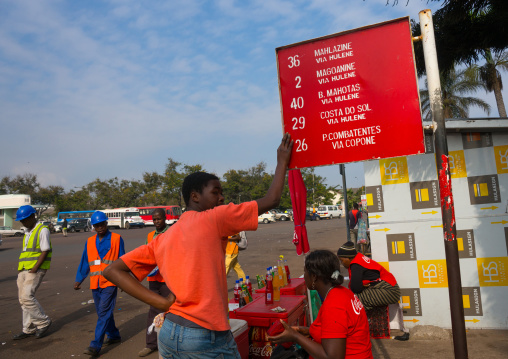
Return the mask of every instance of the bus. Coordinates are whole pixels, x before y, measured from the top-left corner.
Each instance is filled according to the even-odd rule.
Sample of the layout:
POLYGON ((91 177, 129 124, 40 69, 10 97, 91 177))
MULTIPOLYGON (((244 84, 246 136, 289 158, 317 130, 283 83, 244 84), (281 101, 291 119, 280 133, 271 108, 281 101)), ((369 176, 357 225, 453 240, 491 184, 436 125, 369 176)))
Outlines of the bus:
POLYGON ((130 229, 128 228, 134 227, 143 228, 145 225, 140 215, 138 208, 117 208, 113 209, 105 209, 101 211, 106 214, 108 218, 108 227, 112 227, 130 229))
POLYGON ((75 211, 59 212, 57 216, 57 224, 61 224, 65 217, 67 220, 74 219, 90 219, 92 215, 95 211, 93 210, 88 210, 84 211, 75 211))
POLYGON ((170 205, 166 206, 160 206, 142 207, 138 207, 139 209, 140 215, 146 225, 153 225, 152 216, 152 211, 157 208, 164 208, 166 215, 166 224, 172 225, 177 222, 180 217, 182 213, 180 206, 176 205, 170 205))

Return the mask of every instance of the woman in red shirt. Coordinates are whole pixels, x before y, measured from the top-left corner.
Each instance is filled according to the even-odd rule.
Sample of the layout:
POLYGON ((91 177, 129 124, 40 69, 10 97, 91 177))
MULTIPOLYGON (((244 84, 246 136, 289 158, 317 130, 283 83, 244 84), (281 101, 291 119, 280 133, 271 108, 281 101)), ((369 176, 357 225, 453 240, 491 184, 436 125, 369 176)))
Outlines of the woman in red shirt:
POLYGON ((294 342, 298 344, 313 358, 318 359, 325 358, 354 358, 369 359, 373 358, 371 348, 369 328, 366 313, 359 299, 348 289, 341 286, 344 278, 340 274, 340 260, 329 250, 317 250, 312 252, 306 257, 304 269, 304 279, 308 288, 317 290, 323 302, 316 319, 309 328, 305 327, 291 327, 286 323, 281 321, 285 329, 284 333, 268 338, 275 343, 294 342))

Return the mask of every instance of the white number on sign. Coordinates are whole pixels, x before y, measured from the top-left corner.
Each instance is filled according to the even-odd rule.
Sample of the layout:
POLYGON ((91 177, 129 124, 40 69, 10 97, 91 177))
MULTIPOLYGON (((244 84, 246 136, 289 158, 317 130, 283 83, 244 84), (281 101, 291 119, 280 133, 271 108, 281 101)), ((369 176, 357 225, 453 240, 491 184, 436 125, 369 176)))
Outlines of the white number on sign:
POLYGON ((292 102, 290 107, 296 109, 303 108, 304 102, 303 97, 299 97, 296 99, 297 98, 293 98, 292 102))
POLYGON ((298 75, 295 79, 296 83, 297 81, 296 88, 301 88, 301 77, 299 76, 298 75))
POLYGON ((305 118, 303 117, 297 118, 295 117, 291 119, 294 123, 293 126, 293 130, 302 129, 305 127, 305 118))
POLYGON ((294 55, 296 56, 292 56, 288 57, 289 62, 290 60, 290 65, 288 65, 289 68, 298 67, 300 64, 300 62, 298 58, 298 55, 294 55))
POLYGON ((308 147, 309 146, 305 143, 305 139, 301 140, 298 140, 297 138, 296 142, 297 146, 296 152, 298 152, 307 151, 308 147))

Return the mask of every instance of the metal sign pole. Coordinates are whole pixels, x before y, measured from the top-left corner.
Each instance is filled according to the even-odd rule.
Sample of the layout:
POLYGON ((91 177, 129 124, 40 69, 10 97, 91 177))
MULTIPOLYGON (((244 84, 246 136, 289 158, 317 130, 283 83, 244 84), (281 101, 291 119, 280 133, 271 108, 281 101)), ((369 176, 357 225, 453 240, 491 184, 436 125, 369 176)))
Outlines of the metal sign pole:
POLYGON ((436 156, 436 163, 439 175, 439 182, 445 251, 447 267, 451 319, 455 358, 468 358, 467 343, 464 316, 461 279, 456 232, 456 228, 449 162, 444 113, 442 106, 440 79, 435 42, 432 14, 430 10, 422 10, 419 14, 427 78, 429 96, 432 114, 436 156))
POLYGON ((351 241, 349 223, 349 214, 348 201, 347 194, 346 179, 345 166, 344 164, 340 164, 340 174, 342 175, 343 185, 343 200, 345 212, 346 225, 347 235, 347 242, 351 241))

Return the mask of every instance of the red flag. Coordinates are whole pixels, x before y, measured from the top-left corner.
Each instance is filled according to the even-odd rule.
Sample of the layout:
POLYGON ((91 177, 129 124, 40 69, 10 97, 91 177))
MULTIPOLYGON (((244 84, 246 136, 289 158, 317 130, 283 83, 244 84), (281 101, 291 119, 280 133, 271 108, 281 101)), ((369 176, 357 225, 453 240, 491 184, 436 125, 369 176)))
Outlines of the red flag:
POLYGON ((293 240, 296 247, 297 255, 307 254, 310 250, 305 222, 306 218, 307 192, 300 169, 297 170, 289 170, 288 180, 293 211, 294 225, 295 226, 293 240))

